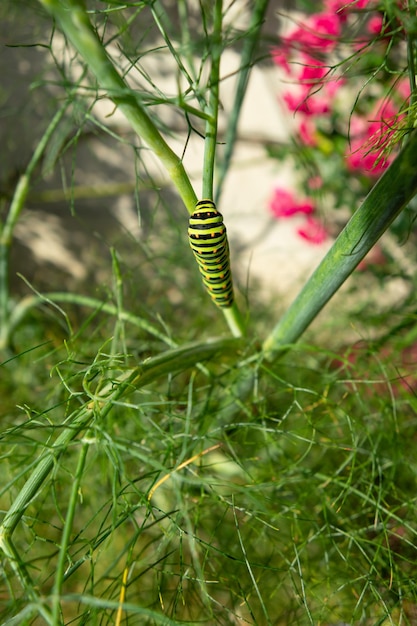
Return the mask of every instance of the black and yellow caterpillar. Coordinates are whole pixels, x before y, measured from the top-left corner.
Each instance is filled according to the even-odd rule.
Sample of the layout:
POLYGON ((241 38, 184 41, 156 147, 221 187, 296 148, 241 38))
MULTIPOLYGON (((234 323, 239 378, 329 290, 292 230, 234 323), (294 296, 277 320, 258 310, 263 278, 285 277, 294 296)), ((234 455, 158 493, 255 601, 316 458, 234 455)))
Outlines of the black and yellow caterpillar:
POLYGON ((199 201, 189 219, 188 237, 191 248, 196 258, 203 281, 213 301, 221 308, 227 308, 232 306, 234 299, 233 287, 230 263, 229 249, 226 230, 222 214, 218 212, 213 201, 207 199, 199 201))

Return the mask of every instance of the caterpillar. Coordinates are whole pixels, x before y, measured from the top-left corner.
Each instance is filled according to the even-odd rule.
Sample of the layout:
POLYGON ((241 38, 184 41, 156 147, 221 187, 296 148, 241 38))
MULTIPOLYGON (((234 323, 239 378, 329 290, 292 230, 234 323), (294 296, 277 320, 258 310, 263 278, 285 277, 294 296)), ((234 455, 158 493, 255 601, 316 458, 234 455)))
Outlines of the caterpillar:
POLYGON ((229 249, 226 230, 222 214, 218 212, 213 201, 205 199, 198 202, 189 219, 188 235, 191 248, 197 261, 203 282, 215 304, 222 308, 227 308, 232 306, 234 298, 232 278, 230 264, 229 249))

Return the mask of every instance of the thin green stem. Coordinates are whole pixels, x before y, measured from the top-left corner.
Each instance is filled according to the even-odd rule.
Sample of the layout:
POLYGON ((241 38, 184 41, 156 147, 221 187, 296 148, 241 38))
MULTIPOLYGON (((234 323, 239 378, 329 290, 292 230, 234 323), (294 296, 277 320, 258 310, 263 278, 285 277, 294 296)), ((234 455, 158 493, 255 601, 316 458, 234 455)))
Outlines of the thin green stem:
POLYGON ((89 444, 85 443, 82 446, 74 479, 70 495, 68 508, 63 531, 60 543, 60 549, 53 590, 52 619, 52 625, 57 626, 60 624, 60 600, 65 571, 67 560, 67 552, 70 540, 77 504, 79 497, 79 490, 84 471, 89 444))
POLYGON ((116 303, 117 313, 114 335, 112 341, 112 354, 122 351, 125 355, 127 353, 125 335, 125 330, 123 316, 122 317, 123 309, 123 280, 120 268, 120 265, 116 250, 112 249, 111 251, 112 257, 113 280, 114 286, 114 294, 116 303), (122 345, 119 347, 120 341, 122 345))
POLYGON ((325 257, 266 340, 263 345, 263 355, 269 360, 273 360, 288 346, 298 340, 304 331, 382 235, 405 206, 417 192, 417 130, 411 134, 407 143, 367 196, 361 206, 354 214, 325 257))
POLYGON ((240 528, 240 524, 236 513, 236 509, 234 499, 232 496, 232 508, 235 528, 243 558, 250 577, 252 581, 253 586, 256 596, 257 596, 264 616, 265 622, 268 626, 272 626, 265 603, 257 582, 257 578, 254 574, 248 556, 240 528))
POLYGON ((71 102, 67 101, 57 112, 48 126, 37 146, 24 173, 20 177, 5 221, 0 233, 0 350, 8 344, 10 336, 9 321, 9 256, 14 230, 24 207, 29 190, 32 175, 42 156, 47 145, 71 102))
POLYGON ((181 40, 182 56, 187 60, 190 74, 195 84, 197 84, 197 74, 195 70, 195 58, 193 55, 193 50, 191 33, 189 15, 189 8, 187 0, 178 0, 177 4, 179 19, 179 23, 181 30, 181 40))
MULTIPOLYGON (((185 67, 183 59, 185 58, 185 54, 179 54, 173 45, 171 39, 168 34, 168 29, 166 25, 167 21, 167 15, 165 7, 162 6, 159 0, 153 0, 151 7, 152 13, 156 24, 173 58, 177 64, 180 73, 186 80, 190 88, 201 106, 203 104, 203 100, 198 90, 195 89, 196 85, 195 78, 191 75, 186 67, 185 67)), ((188 112, 196 114, 195 109, 190 108, 188 112)), ((192 67, 192 59, 189 57, 191 69, 192 67)), ((201 112, 197 114, 199 118, 202 116, 201 112)), ((187 105, 184 106, 185 110, 188 109, 187 105)), ((181 98, 180 91, 179 94, 181 98)))
POLYGON ((59 25, 65 35, 73 45, 97 80, 99 88, 104 90, 109 98, 114 102, 125 116, 137 134, 152 150, 164 166, 171 180, 182 199, 187 209, 191 213, 194 209, 197 198, 184 168, 181 160, 168 145, 147 113, 137 94, 131 91, 110 60, 101 42, 93 29, 83 6, 78 0, 38 0, 48 10, 59 25))
POLYGON ((214 171, 217 142, 217 128, 219 101, 220 69, 220 62, 222 51, 222 0, 216 0, 214 8, 213 33, 210 41, 211 51, 211 69, 209 83, 209 99, 207 109, 209 117, 206 123, 205 136, 205 145, 203 171, 203 176, 202 195, 204 199, 213 199, 213 189, 214 171))
POLYGON ((237 131, 240 114, 248 84, 250 72, 252 67, 254 55, 259 39, 261 29, 268 6, 269 0, 256 0, 247 34, 244 41, 241 57, 241 62, 233 106, 226 130, 225 139, 225 149, 223 158, 220 163, 219 168, 219 176, 217 184, 215 199, 217 203, 220 199, 224 183, 234 151, 237 135, 237 131))

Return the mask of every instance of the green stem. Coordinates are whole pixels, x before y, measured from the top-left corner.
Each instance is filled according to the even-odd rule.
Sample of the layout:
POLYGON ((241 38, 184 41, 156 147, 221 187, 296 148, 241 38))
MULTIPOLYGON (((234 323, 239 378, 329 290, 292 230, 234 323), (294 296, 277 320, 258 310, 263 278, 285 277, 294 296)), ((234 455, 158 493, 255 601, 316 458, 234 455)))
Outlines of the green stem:
POLYGON ((205 145, 203 171, 203 184, 202 195, 204 199, 213 199, 213 191, 214 169, 217 144, 217 129, 219 98, 220 70, 220 62, 222 50, 222 0, 216 0, 214 8, 214 16, 212 37, 210 41, 211 49, 211 68, 209 86, 208 119, 206 123, 205 138, 205 145))
POLYGON ((15 228, 21 213, 24 207, 29 190, 31 177, 42 156, 47 145, 51 137, 64 115, 71 101, 67 101, 57 112, 48 126, 37 146, 27 167, 23 175, 19 178, 7 217, 0 233, 0 350, 8 344, 10 336, 9 321, 9 279, 8 275, 9 267, 9 253, 15 228))
MULTIPOLYGON (((168 33, 168 24, 171 20, 167 15, 166 9, 159 0, 154 0, 151 4, 151 9, 154 20, 173 58, 177 64, 180 73, 186 80, 190 88, 193 92, 200 105, 204 104, 203 99, 198 90, 195 90, 195 76, 191 76, 183 61, 184 57, 183 51, 179 54, 173 45, 170 37, 168 33)), ((190 106, 183 101, 182 95, 179 89, 179 101, 175 103, 180 105, 186 111, 203 119, 207 118, 206 113, 190 106)), ((192 70, 192 61, 190 57, 190 66, 192 70)), ((178 7, 180 14, 184 12, 178 7)), ((188 44, 188 52, 191 50, 188 44)), ((183 28, 182 22, 179 27, 183 28)))
POLYGON ((137 375, 129 385, 135 384, 135 389, 148 384, 161 376, 176 373, 195 366, 200 363, 209 360, 215 360, 219 355, 230 353, 234 353, 237 349, 242 348, 242 343, 236 338, 225 338, 221 339, 208 340, 203 343, 194 343, 178 348, 169 351, 155 357, 150 358, 143 362, 140 368, 137 369, 137 375))
MULTIPOLYGON (((193 11, 189 5, 188 0, 177 0, 177 6, 178 10, 179 24, 181 31, 181 50, 183 59, 187 60, 188 68, 188 75, 192 77, 192 82, 189 86, 193 87, 198 84, 198 76, 195 67, 196 58, 193 54, 192 33, 190 25, 190 11, 193 11)), ((199 90, 192 89, 201 106, 202 101, 202 97, 200 97, 199 90)))
POLYGON ((49 11, 58 24, 65 35, 73 45, 96 78, 99 88, 103 89, 125 116, 137 134, 152 150, 164 166, 171 180, 177 189, 186 207, 190 213, 194 210, 197 198, 186 173, 181 160, 168 145, 148 115, 144 107, 119 74, 110 60, 96 33, 92 27, 82 3, 78 0, 38 0, 49 11))
POLYGON ((121 351, 125 354, 128 352, 126 346, 125 329, 123 317, 123 280, 118 257, 115 249, 111 248, 111 252, 112 258, 113 278, 114 289, 113 290, 117 311, 116 322, 112 342, 112 354, 115 354, 121 351), (122 345, 119 347, 120 341, 122 345))
POLYGON ((219 201, 226 175, 228 171, 233 154, 236 141, 238 124, 241 110, 248 83, 254 55, 259 39, 261 28, 264 21, 269 0, 256 0, 247 34, 245 38, 241 58, 238 81, 233 105, 226 129, 225 140, 225 148, 224 155, 219 167, 219 178, 216 191, 216 202, 219 201))
POLYGON ((244 321, 240 312, 235 302, 231 307, 222 309, 224 315, 230 329, 234 337, 238 338, 243 336, 245 331, 244 328, 244 321))
POLYGON ((70 495, 69 504, 62 536, 60 543, 59 557, 55 577, 55 581, 53 589, 52 620, 52 625, 57 626, 60 624, 60 600, 65 571, 65 567, 67 562, 67 553, 75 515, 77 502, 79 498, 79 490, 84 470, 89 444, 84 443, 82 447, 70 495))
POLYGON ((417 131, 414 131, 406 144, 397 157, 371 190, 361 206, 354 214, 325 257, 289 308, 263 344, 263 354, 269 360, 273 360, 284 348, 298 340, 304 331, 369 251, 405 206, 417 192, 417 131))

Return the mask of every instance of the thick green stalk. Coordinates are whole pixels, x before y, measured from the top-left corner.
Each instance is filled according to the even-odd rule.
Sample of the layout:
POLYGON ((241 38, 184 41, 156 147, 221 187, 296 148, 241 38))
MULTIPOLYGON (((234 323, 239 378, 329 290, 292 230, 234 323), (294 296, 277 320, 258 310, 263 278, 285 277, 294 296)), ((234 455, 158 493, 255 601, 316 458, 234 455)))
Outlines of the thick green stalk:
POLYGON ((115 103, 125 116, 139 137, 148 145, 163 164, 171 180, 177 189, 190 214, 194 209, 196 201, 196 196, 181 160, 168 145, 147 113, 143 105, 121 77, 108 57, 103 46, 91 25, 82 2, 78 0, 38 0, 48 10, 57 22, 65 35, 75 48, 96 78, 99 88, 104 90, 109 98, 115 103))
POLYGON ((304 331, 369 251, 405 206, 417 192, 417 131, 414 130, 405 146, 376 184, 340 234, 332 247, 287 311, 263 344, 263 354, 269 360, 273 360, 287 346, 297 341, 304 331))
POLYGON ((195 343, 171 350, 158 356, 147 359, 142 365, 134 381, 134 384, 141 387, 153 381, 157 378, 161 376, 179 372, 209 360, 214 360, 220 355, 234 353, 244 345, 238 339, 230 338, 208 340, 203 343, 195 343))
POLYGON ((234 101, 229 120, 227 125, 225 137, 225 149, 223 158, 220 163, 219 168, 219 179, 217 185, 215 200, 218 202, 220 198, 225 178, 233 155, 237 134, 237 129, 241 110, 249 79, 250 71, 252 67, 254 53, 258 42, 261 29, 265 16, 269 0, 256 0, 247 34, 244 41, 239 72, 234 101))

